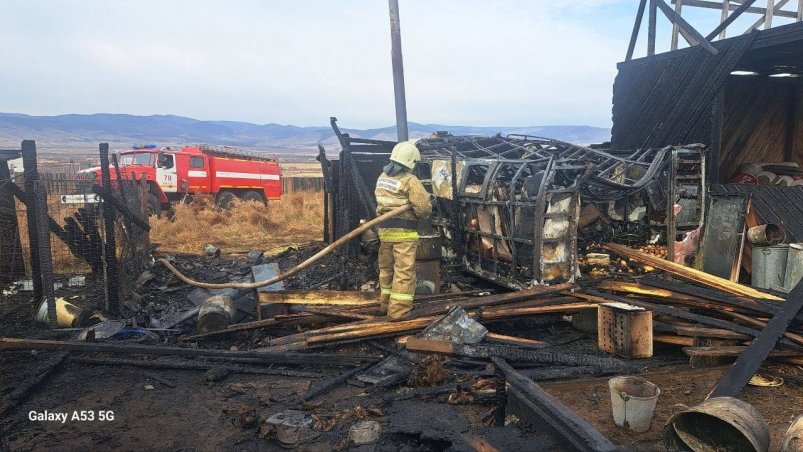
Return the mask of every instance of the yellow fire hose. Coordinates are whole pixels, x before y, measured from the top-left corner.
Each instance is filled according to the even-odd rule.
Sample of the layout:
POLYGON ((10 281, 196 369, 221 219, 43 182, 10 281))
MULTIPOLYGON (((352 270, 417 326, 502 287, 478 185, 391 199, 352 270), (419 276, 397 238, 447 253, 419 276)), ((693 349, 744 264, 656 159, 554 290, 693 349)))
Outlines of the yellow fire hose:
POLYGON ((253 289, 270 285, 283 280, 307 268, 322 258, 372 227, 384 221, 397 216, 404 212, 412 209, 412 205, 404 205, 396 208, 380 216, 361 225, 326 247, 305 261, 286 272, 267 280, 250 283, 209 283, 196 281, 189 278, 177 270, 167 259, 160 258, 155 261, 162 264, 166 267, 183 282, 190 285, 207 289, 227 289, 231 288, 242 289, 253 289))

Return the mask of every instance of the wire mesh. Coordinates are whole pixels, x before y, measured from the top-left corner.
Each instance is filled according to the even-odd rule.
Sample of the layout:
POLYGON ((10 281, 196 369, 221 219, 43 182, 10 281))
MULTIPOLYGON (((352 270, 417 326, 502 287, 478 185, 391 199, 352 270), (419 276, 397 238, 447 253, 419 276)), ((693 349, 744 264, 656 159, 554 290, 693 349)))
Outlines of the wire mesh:
POLYGON ((98 293, 97 307, 103 304, 101 293, 115 290, 122 301, 132 296, 137 279, 147 266, 147 254, 150 243, 148 231, 141 226, 148 223, 146 205, 147 191, 135 181, 124 181, 114 184, 112 195, 117 205, 126 207, 128 216, 116 211, 114 226, 118 275, 117 284, 108 284, 104 251, 109 238, 105 229, 102 205, 104 201, 93 189, 92 180, 66 179, 36 181, 33 185, 35 192, 43 191, 47 214, 32 217, 36 223, 29 226, 28 205, 31 199, 23 189, 23 177, 10 180, 2 180, 0 187, 0 233, 3 239, 0 243, 0 255, 4 259, 2 284, 14 283, 17 290, 31 290, 32 281, 41 279, 45 275, 35 275, 32 266, 31 237, 29 231, 47 231, 52 268, 48 271, 58 287, 75 284, 85 285, 88 292, 98 293), (41 229, 41 218, 47 224, 41 229))

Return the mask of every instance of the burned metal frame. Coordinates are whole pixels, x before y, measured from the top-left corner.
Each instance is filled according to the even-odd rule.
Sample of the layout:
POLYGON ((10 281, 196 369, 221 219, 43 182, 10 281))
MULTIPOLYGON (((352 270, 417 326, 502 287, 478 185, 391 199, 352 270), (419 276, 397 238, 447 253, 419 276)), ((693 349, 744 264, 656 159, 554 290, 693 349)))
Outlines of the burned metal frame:
MULTIPOLYGON (((445 132, 437 132, 430 138, 419 139, 416 144, 423 155, 415 173, 437 198, 432 224, 442 232, 445 242, 466 270, 476 275, 514 289, 574 280, 579 274, 577 259, 578 225, 581 204, 605 204, 625 199, 644 191, 649 195, 654 209, 664 211, 667 205, 667 188, 674 190, 675 180, 660 182, 667 176, 669 164, 682 148, 670 147, 632 151, 606 151, 530 135, 454 136, 445 132)), ((335 239, 356 227, 360 219, 374 216, 375 205, 367 184, 377 177, 395 142, 350 137, 338 128, 335 117, 330 122, 343 148, 337 165, 333 164, 335 205, 328 208, 337 212, 335 239)))

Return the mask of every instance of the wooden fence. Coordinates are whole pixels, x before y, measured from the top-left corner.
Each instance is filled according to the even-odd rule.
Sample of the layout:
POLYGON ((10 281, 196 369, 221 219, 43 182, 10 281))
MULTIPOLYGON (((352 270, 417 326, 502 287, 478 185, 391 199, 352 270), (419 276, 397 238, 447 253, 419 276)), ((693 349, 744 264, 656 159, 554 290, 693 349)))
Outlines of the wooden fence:
POLYGON ((282 190, 284 194, 302 191, 322 192, 324 190, 323 177, 282 177, 282 190))

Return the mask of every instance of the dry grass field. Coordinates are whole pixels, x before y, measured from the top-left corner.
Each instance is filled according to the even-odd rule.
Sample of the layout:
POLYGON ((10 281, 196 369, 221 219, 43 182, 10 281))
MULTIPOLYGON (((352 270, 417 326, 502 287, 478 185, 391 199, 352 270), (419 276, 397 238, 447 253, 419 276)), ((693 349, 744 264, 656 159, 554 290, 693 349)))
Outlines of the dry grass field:
POLYGON ((211 197, 197 197, 191 203, 174 205, 172 211, 151 219, 151 242, 160 244, 160 252, 203 253, 205 246, 211 244, 221 249, 223 253, 239 253, 257 249, 270 254, 286 247, 322 239, 323 217, 323 194, 314 192, 298 192, 284 195, 280 201, 271 201, 268 206, 253 202, 238 202, 230 210, 221 210, 216 208, 211 197))

